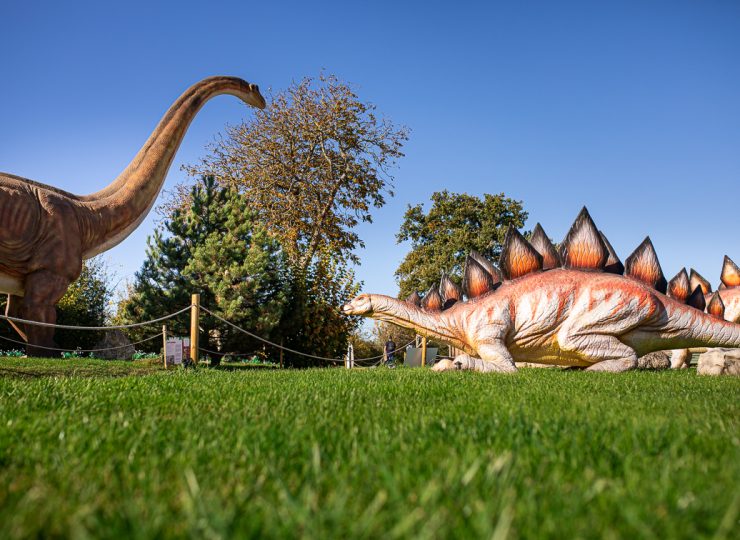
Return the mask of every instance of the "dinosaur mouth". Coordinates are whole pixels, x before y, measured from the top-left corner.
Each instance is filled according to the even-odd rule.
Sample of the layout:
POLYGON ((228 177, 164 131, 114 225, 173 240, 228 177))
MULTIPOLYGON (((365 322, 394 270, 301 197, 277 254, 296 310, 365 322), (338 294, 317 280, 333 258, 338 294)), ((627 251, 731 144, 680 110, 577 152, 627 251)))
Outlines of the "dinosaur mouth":
POLYGON ((367 314, 367 312, 357 308, 350 304, 346 304, 341 307, 341 312, 346 315, 363 315, 367 314))
POLYGON ((373 313, 373 306, 369 299, 360 296, 342 306, 340 310, 344 315, 355 315, 368 316, 373 313))

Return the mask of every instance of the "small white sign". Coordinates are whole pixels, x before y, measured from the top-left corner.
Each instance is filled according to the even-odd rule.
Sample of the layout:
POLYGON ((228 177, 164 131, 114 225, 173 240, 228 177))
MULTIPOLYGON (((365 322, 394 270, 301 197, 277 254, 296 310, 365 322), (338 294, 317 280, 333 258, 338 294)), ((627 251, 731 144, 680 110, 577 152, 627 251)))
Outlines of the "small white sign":
POLYGON ((173 337, 166 340, 166 349, 165 354, 167 366, 176 365, 181 365, 185 359, 188 359, 190 355, 190 338, 181 338, 173 337))

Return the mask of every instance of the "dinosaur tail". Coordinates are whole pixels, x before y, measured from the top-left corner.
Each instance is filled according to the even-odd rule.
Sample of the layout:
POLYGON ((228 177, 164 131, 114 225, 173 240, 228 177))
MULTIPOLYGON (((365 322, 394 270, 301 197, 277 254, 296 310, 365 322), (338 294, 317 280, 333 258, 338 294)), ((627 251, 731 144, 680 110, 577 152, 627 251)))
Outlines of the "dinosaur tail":
POLYGON ((665 305, 668 316, 668 321, 662 330, 666 338, 671 342, 672 348, 717 347, 740 348, 740 324, 729 322, 711 315, 692 307, 671 301, 665 305))

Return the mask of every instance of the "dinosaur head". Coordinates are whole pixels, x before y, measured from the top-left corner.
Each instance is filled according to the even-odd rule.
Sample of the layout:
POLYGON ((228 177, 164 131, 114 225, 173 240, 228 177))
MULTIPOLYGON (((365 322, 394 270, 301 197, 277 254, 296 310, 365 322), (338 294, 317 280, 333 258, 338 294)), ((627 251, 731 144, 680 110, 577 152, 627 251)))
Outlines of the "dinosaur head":
POLYGON ((224 93, 234 95, 246 103, 259 109, 263 109, 267 106, 264 98, 261 94, 258 86, 237 77, 223 76, 215 76, 203 80, 198 84, 208 87, 217 87, 221 89, 219 93, 224 93))
POLYGON ((456 321, 444 314, 455 311, 454 307, 447 311, 430 312, 410 302, 384 295, 372 294, 361 294, 342 307, 342 311, 345 315, 370 317, 374 319, 391 323, 402 327, 411 329, 428 337, 435 337, 460 348, 473 352, 465 339, 456 329, 456 321))
POLYGON ((342 312, 347 315, 357 315, 370 316, 374 312, 371 296, 368 294, 361 294, 342 307, 342 312))
POLYGON ((242 81, 243 84, 241 86, 247 88, 241 88, 244 92, 242 96, 240 96, 246 103, 260 109, 264 109, 266 106, 266 102, 264 98, 261 94, 259 88, 256 84, 246 83, 246 81, 242 81))

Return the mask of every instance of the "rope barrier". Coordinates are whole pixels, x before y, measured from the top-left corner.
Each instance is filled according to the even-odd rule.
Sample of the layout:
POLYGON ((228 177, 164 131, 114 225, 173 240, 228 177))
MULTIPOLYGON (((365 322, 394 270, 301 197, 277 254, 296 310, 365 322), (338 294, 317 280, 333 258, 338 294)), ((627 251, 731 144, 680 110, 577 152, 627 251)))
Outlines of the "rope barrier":
MULTIPOLYGON (((71 330, 99 331, 114 330, 119 330, 139 327, 162 322, 175 317, 191 309, 192 304, 177 311, 159 318, 143 322, 122 325, 100 326, 77 326, 46 323, 18 318, 4 315, 0 315, 0 319, 22 324, 71 330)), ((280 345, 259 336, 221 317, 205 307, 200 305, 200 309, 216 319, 249 336, 275 348, 308 358, 335 363, 343 363, 343 358, 332 358, 319 356, 306 353, 280 345)), ((99 349, 90 349, 86 350, 78 349, 65 349, 39 346, 35 344, 35 348, 64 352, 99 352, 124 348, 130 345, 99 349)), ((380 360, 369 367, 380 365, 386 355, 385 353, 372 357, 354 359, 354 363, 380 360)), ((229 355, 237 357, 250 355, 248 353, 236 354, 212 351, 199 347, 204 353, 224 356, 229 355)), ((130 344, 132 346, 140 344, 163 336, 159 333, 146 339, 130 344)), ((9 342, 25 346, 28 343, 1 336, 0 338, 9 342)), ((390 355, 403 350, 416 340, 411 340, 406 344, 393 350, 390 355)))
POLYGON ((265 339, 242 328, 219 316, 201 305, 200 309, 209 314, 218 320, 251 337, 265 343, 282 350, 305 357, 325 361, 330 361, 332 362, 343 361, 339 358, 330 358, 313 355, 285 347, 265 339))
MULTIPOLYGON (((254 356, 254 353, 241 353, 221 352, 209 350, 202 347, 198 347, 199 351, 203 352, 203 353, 215 355, 223 357, 228 356, 234 357, 236 358, 241 357, 254 356)), ((344 360, 338 359, 330 359, 335 364, 344 362, 344 360)))
MULTIPOLYGON (((252 337, 272 346, 286 351, 295 353, 300 355, 323 360, 335 362, 343 362, 342 359, 318 357, 297 351, 275 343, 260 337, 244 329, 239 327, 215 314, 201 305, 201 309, 216 318, 242 332, 252 337)), ((252 356, 254 353, 235 353, 212 351, 199 346, 199 350, 208 354, 214 354, 214 355, 239 357, 244 356, 252 356)), ((354 359, 354 362, 364 362, 382 359, 386 354, 381 354, 373 357, 359 358, 354 359)), ((390 355, 402 350, 415 341, 415 338, 404 345, 393 350, 390 355)), ((373 366, 378 365, 383 362, 376 362, 373 366)))
MULTIPOLYGON (((372 357, 362 358, 353 360, 356 362, 361 361, 366 361, 382 359, 386 355, 385 353, 372 357)), ((414 343, 416 339, 414 338, 406 344, 391 351, 389 354, 394 354, 399 351, 401 351, 407 347, 412 343, 414 343)))
MULTIPOLYGON (((306 357, 325 361, 336 362, 343 362, 342 358, 329 358, 312 355, 289 348, 270 341, 250 332, 219 316, 205 307, 200 306, 201 310, 209 314, 215 318, 241 332, 253 338, 279 349, 306 357)), ((375 360, 384 358, 385 354, 381 354, 373 357, 354 359, 354 362, 358 362, 375 360)), ((391 352, 394 353, 403 349, 415 341, 415 339, 410 341, 406 345, 396 348, 391 352)), ((212 354, 227 354, 225 353, 218 353, 212 352, 212 354)), ((375 366, 380 364, 379 361, 375 366)))
MULTIPOLYGON (((160 331, 159 333, 139 341, 125 345, 106 348, 92 349, 65 349, 52 347, 48 347, 37 345, 33 345, 33 347, 46 350, 50 350, 60 352, 78 352, 83 353, 94 352, 98 352, 121 349, 126 347, 138 345, 157 338, 162 339, 162 334, 160 331)), ((24 346, 28 346, 28 343, 1 336, 0 339, 24 346)))
POLYGON ((23 324, 72 330, 83 330, 98 331, 124 329, 144 326, 164 321, 179 315, 192 308, 188 305, 180 310, 165 316, 153 320, 125 325, 119 325, 94 327, 63 325, 34 321, 12 317, 4 315, 0 315, 0 321, 2 319, 23 324))
POLYGON ((380 360, 368 365, 363 365, 357 366, 355 367, 366 369, 378 367, 381 365, 382 365, 382 361, 380 360))

